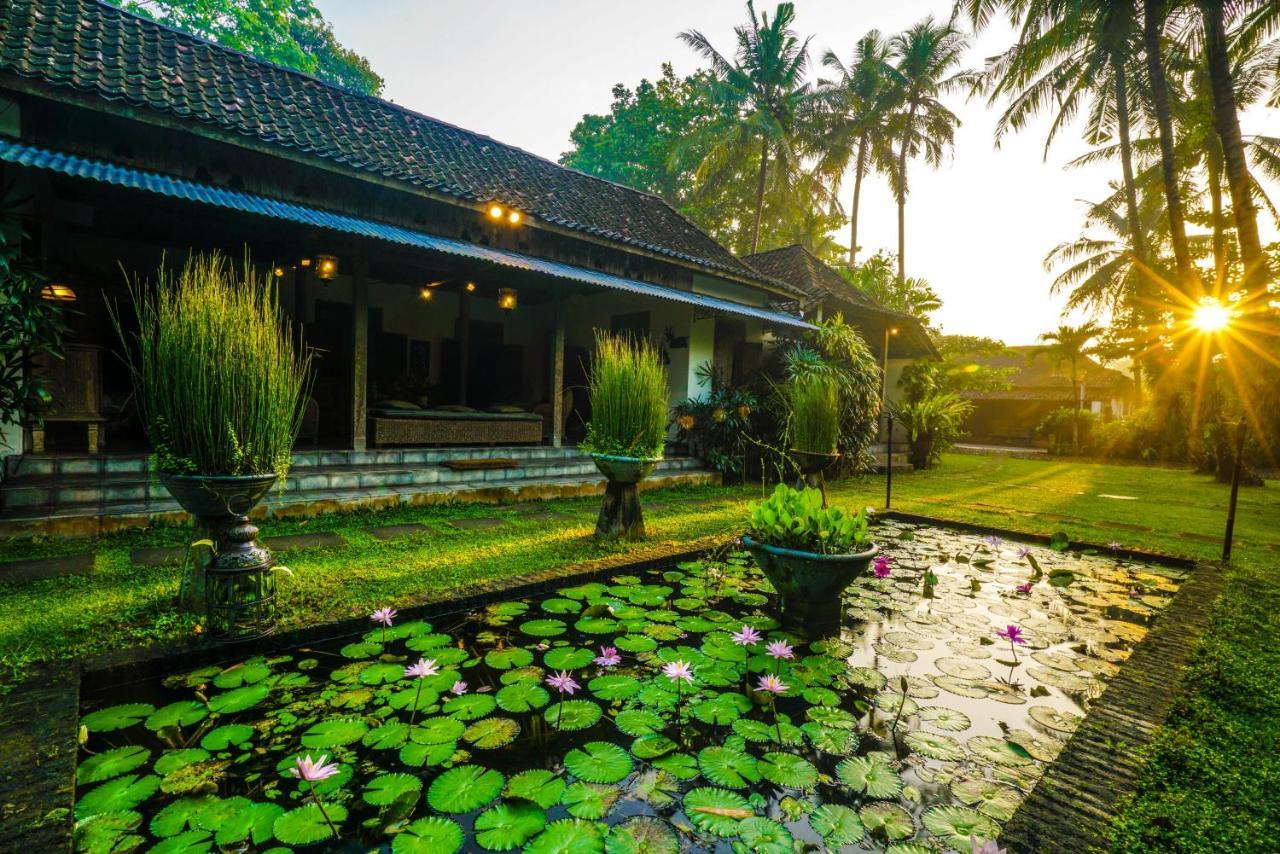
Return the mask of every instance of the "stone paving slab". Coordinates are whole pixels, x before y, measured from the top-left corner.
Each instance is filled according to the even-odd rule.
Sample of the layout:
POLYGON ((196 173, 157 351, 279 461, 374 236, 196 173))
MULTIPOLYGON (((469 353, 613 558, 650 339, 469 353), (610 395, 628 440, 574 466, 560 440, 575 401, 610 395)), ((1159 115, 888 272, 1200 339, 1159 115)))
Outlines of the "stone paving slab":
POLYGON ((90 554, 75 555, 0 563, 0 581, 29 581, 75 575, 88 575, 94 570, 94 556, 90 554))
POLYGON ((185 557, 187 549, 182 547, 153 547, 149 548, 135 548, 130 551, 130 562, 135 566, 155 567, 181 565, 185 557))
POLYGON ((347 545, 347 541, 338 534, 327 532, 279 536, 263 538, 262 542, 273 552, 291 551, 329 547, 343 547, 347 545))
POLYGON ((482 530, 495 528, 508 524, 507 520, 494 517, 473 517, 450 520, 448 524, 453 527, 464 530, 482 530))
POLYGON ((438 533, 436 530, 420 523, 410 523, 372 527, 364 529, 370 536, 383 541, 425 536, 438 533))

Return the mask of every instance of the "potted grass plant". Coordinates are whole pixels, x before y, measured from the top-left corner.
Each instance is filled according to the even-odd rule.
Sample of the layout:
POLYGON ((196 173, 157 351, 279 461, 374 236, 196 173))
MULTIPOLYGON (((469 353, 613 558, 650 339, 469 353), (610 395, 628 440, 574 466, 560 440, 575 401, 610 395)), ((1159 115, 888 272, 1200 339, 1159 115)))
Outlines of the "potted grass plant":
POLYGON ((603 539, 642 539, 645 534, 643 516, 638 497, 638 485, 660 461, 665 440, 668 393, 666 372, 656 348, 649 341, 597 331, 595 356, 589 382, 591 417, 587 435, 579 447, 588 452, 607 481, 606 492, 597 523, 596 536, 603 539))
POLYGON ((808 636, 823 637, 840 633, 843 590, 865 571, 877 551, 870 538, 866 510, 850 514, 838 508, 824 507, 820 491, 810 488, 798 490, 780 483, 768 499, 752 505, 749 530, 742 540, 779 595, 782 623, 785 628, 808 636))
POLYGON ((153 282, 135 278, 128 284, 134 316, 127 322, 113 311, 113 320, 122 341, 143 426, 154 449, 153 464, 162 483, 181 506, 195 517, 200 535, 214 546, 213 562, 188 562, 183 579, 183 604, 208 613, 211 636, 238 637, 264 634, 274 625, 274 578, 270 554, 256 542, 257 528, 248 523, 248 514, 288 471, 310 377, 310 356, 299 352, 288 324, 281 314, 270 276, 256 272, 247 258, 241 268, 217 254, 193 255, 176 275, 163 265, 153 282))
POLYGON ((794 378, 787 385, 784 391, 788 412, 791 443, 790 454, 807 486, 818 489, 821 495, 823 508, 827 506, 824 472, 839 459, 837 445, 839 432, 840 398, 838 385, 834 379, 820 374, 811 374, 794 378))

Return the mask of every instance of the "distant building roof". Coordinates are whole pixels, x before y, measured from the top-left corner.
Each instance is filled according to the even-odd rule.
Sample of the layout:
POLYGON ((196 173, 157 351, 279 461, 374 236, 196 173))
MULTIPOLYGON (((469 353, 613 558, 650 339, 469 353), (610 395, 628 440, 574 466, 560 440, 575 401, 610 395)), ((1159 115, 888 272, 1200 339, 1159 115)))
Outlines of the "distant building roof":
POLYGON ((789 285, 803 293, 811 304, 820 303, 827 306, 828 314, 838 311, 844 314, 846 320, 861 329, 871 345, 879 350, 886 327, 899 329, 890 354, 900 358, 936 357, 938 353, 922 323, 912 315, 886 308, 872 297, 852 284, 802 245, 797 244, 746 256, 742 260, 762 273, 789 285))
MULTIPOLYGON (((1071 400, 1072 394, 1069 367, 1066 363, 1056 364, 1050 356, 1036 355, 1037 345, 1012 346, 997 354, 975 354, 958 357, 958 361, 976 363, 992 369, 1013 369, 1010 379, 1011 388, 998 391, 978 391, 962 392, 963 396, 975 400, 1071 400)), ((1087 396, 1102 394, 1113 397, 1123 397, 1134 391, 1133 380, 1123 372, 1105 367, 1090 357, 1085 357, 1080 367, 1081 379, 1087 396)))
POLYGON ((11 72, 44 88, 72 90, 101 99, 101 109, 136 117, 139 108, 216 130, 219 134, 267 144, 474 204, 497 201, 550 224, 636 249, 640 249, 779 290, 778 283, 765 279, 658 197, 572 170, 517 148, 409 110, 222 47, 96 0, 0 0, 0 72, 11 72))

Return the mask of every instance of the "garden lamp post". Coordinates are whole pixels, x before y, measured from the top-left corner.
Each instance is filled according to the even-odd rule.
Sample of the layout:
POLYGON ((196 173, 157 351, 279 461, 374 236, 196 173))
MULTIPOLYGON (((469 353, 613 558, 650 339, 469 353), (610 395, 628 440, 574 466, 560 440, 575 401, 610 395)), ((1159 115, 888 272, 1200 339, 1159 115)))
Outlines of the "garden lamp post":
POLYGON ((882 371, 880 395, 881 408, 886 414, 887 423, 886 438, 886 494, 885 509, 889 509, 891 501, 893 456, 893 417, 887 406, 887 374, 890 342, 891 336, 897 335, 899 331, 897 327, 887 326, 885 330, 884 341, 882 353, 882 371))
POLYGON ((883 408, 886 402, 887 386, 887 372, 889 356, 890 340, 891 336, 897 335, 900 330, 896 327, 886 327, 885 331, 883 348, 882 353, 882 373, 880 395, 881 403, 883 408))

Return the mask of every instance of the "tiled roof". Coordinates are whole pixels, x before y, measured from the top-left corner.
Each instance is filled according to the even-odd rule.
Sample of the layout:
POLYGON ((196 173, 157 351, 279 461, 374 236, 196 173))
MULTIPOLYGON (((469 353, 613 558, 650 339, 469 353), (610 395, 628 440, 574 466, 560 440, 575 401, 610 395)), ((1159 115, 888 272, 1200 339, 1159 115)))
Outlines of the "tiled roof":
MULTIPOLYGON (((1051 357, 1037 355, 1038 345, 1020 345, 1006 348, 1003 352, 994 354, 975 354, 959 357, 960 362, 970 362, 994 369, 1012 369, 1009 379, 1012 388, 991 392, 966 392, 964 396, 974 399, 1058 399, 1071 397, 1071 385, 1068 364, 1055 364, 1051 357)), ((1086 355, 1079 367, 1080 381, 1087 390, 1125 395, 1134 390, 1134 380, 1120 371, 1105 367, 1086 355)))
POLYGON ((145 107, 172 118, 211 125, 223 133, 276 146, 470 202, 500 201, 548 223, 757 282, 762 278, 659 198, 566 168, 495 140, 213 44, 95 0, 0 0, 0 71, 9 71, 53 88, 68 88, 103 99, 103 108, 123 112, 145 107))

